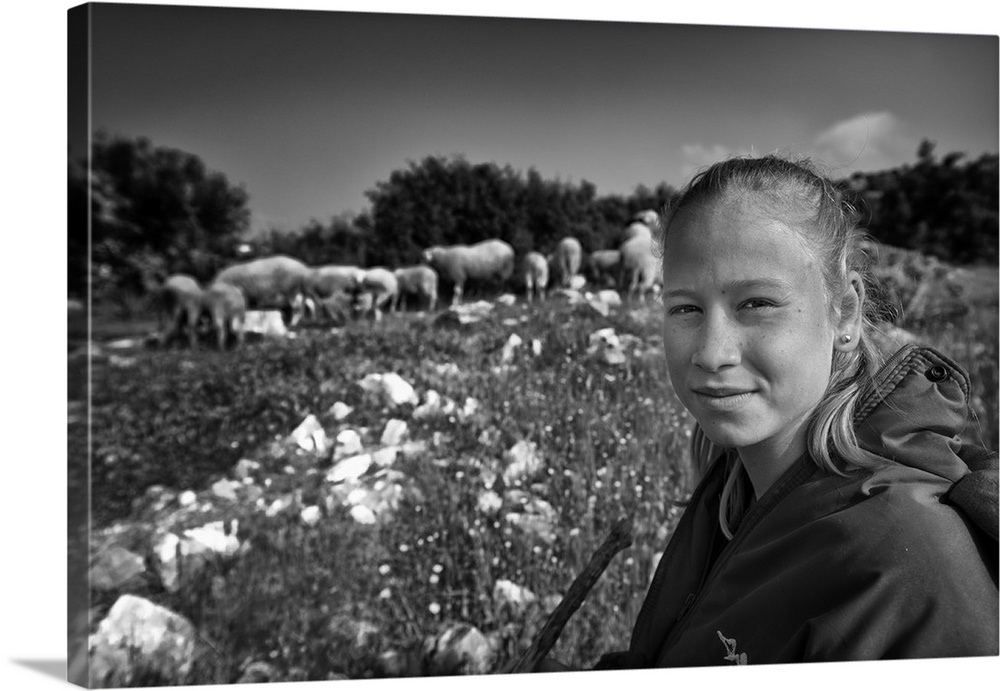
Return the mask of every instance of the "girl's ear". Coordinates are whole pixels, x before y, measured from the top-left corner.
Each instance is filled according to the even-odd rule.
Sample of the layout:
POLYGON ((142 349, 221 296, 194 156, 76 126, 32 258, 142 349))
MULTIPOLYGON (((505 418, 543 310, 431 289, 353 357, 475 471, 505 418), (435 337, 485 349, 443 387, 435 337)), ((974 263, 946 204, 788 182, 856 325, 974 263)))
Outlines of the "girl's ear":
POLYGON ((863 307, 865 296, 864 283, 858 271, 851 271, 848 275, 847 285, 842 297, 834 346, 837 351, 848 352, 853 350, 858 346, 861 330, 863 307))

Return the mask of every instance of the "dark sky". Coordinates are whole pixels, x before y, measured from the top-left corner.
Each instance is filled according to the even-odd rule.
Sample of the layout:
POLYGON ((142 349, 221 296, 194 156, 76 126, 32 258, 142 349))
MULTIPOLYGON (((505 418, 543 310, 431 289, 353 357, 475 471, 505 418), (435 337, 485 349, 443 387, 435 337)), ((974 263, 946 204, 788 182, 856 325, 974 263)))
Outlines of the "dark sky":
POLYGON ((816 157, 836 174, 880 169, 912 161, 921 138, 937 141, 938 152, 962 151, 971 156, 997 151, 998 81, 996 37, 916 33, 706 26, 647 23, 373 14, 313 11, 96 4, 93 9, 92 126, 189 151, 249 190, 254 228, 300 226, 308 220, 366 208, 364 192, 399 168, 429 155, 463 155, 472 162, 491 161, 526 172, 531 166, 547 177, 595 183, 599 193, 630 193, 636 185, 681 184, 699 167, 731 153, 780 151, 816 157))

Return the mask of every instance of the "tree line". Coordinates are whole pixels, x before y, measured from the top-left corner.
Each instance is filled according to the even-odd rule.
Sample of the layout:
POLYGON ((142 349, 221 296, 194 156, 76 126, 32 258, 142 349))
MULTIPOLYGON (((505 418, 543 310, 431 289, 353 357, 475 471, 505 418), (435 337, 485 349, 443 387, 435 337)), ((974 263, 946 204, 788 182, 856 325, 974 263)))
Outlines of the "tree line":
MULTIPOLYGON (((424 247, 502 238, 520 255, 532 249, 547 252, 566 234, 578 238, 586 251, 616 247, 623 229, 638 210, 667 208, 679 191, 663 181, 652 188, 640 185, 630 195, 599 195, 593 183, 545 179, 533 167, 525 173, 494 163, 472 163, 461 157, 428 156, 393 172, 365 193, 371 208, 357 215, 335 215, 325 222, 314 219, 298 229, 273 228, 250 238, 249 192, 206 166, 195 154, 156 146, 143 137, 133 139, 97 132, 92 142, 90 170, 79 160, 69 162, 69 296, 85 297, 89 281, 95 302, 122 293, 145 295, 171 273, 188 273, 204 283, 225 265, 254 256, 289 254, 311 265, 342 264, 399 266, 418 263, 424 247)), ((936 159, 933 142, 923 141, 915 164, 873 173, 858 173, 838 183, 856 194, 867 214, 868 231, 883 243, 925 252, 951 263, 997 263, 998 217, 998 158, 992 153, 965 162, 959 152, 936 159)))

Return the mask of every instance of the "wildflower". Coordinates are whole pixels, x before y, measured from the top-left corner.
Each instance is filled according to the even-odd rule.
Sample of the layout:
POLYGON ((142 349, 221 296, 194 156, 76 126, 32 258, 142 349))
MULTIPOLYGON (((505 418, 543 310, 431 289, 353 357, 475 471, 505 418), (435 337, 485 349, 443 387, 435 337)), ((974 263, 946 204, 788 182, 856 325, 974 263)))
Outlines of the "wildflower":
POLYGON ((378 595, 379 599, 386 600, 392 598, 392 593, 390 588, 386 587, 387 588, 382 589, 378 595))
POLYGON ((432 585, 436 585, 439 581, 440 580, 438 575, 436 574, 432 574, 428 579, 430 584, 432 585))
POLYGON ((440 564, 435 564, 432 568, 433 573, 438 574, 440 574, 443 570, 443 566, 440 564))
POLYGON ((441 606, 436 602, 432 602, 428 607, 428 609, 431 613, 435 615, 439 614, 441 610, 441 606))
POLYGON ((409 551, 410 547, 406 544, 405 543, 399 545, 399 551, 405 553, 409 551))
POLYGON ((383 564, 378 567, 379 572, 383 577, 389 574, 392 568, 387 564, 383 564))

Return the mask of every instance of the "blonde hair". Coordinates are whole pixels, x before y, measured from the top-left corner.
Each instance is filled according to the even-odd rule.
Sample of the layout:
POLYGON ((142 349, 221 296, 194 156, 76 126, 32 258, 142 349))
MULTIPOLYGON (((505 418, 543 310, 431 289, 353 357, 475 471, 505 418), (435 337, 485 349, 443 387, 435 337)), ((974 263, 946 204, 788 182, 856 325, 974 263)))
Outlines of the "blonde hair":
MULTIPOLYGON (((811 415, 807 427, 807 448, 812 461, 830 473, 845 474, 852 468, 872 466, 877 460, 858 446, 852 418, 861 394, 885 361, 885 355, 873 337, 881 308, 875 297, 871 270, 877 245, 861 227, 859 210, 851 199, 850 190, 843 189, 818 172, 808 160, 794 161, 774 155, 759 157, 738 157, 719 162, 695 176, 675 202, 663 211, 662 238, 670 233, 671 220, 682 210, 734 197, 759 205, 771 213, 795 219, 790 225, 802 231, 801 235, 822 266, 823 280, 832 316, 843 308, 834 300, 848 289, 852 271, 861 276, 862 285, 856 285, 862 322, 857 346, 851 351, 835 350, 827 389, 811 415)), ((725 454, 728 467, 718 516, 723 531, 730 539, 746 505, 746 483, 739 478, 745 475, 737 453, 715 445, 696 427, 692 447, 695 463, 703 470, 720 455, 725 454)))

